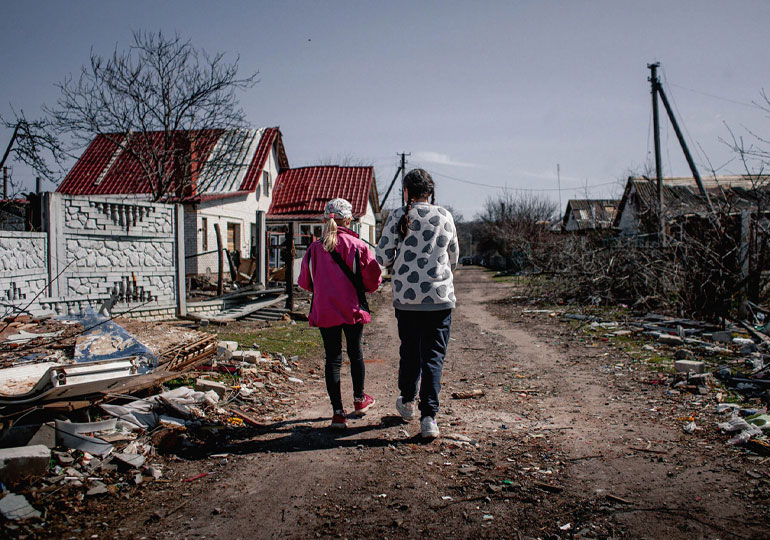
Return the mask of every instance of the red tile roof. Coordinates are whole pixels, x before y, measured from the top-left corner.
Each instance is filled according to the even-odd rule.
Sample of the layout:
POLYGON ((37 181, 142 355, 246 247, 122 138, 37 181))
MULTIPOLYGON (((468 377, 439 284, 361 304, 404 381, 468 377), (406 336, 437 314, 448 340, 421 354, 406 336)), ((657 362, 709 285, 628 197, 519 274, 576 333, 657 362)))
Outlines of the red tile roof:
MULTIPOLYGON (((91 142, 81 157, 59 186, 56 192, 77 195, 116 194, 152 194, 151 186, 139 162, 132 153, 125 150, 124 146, 131 143, 137 150, 143 147, 146 151, 159 147, 162 141, 163 132, 148 132, 145 139, 141 133, 134 133, 126 144, 121 134, 99 135, 91 142)), ((262 170, 274 145, 278 156, 278 171, 289 166, 278 127, 263 129, 257 149, 241 184, 232 188, 238 191, 254 191, 258 186, 262 170)), ((193 151, 200 163, 206 162, 201 156, 209 156, 217 142, 225 132, 221 130, 203 130, 195 132, 195 143, 193 151)), ((182 151, 191 146, 189 132, 179 131, 172 144, 182 151)), ((195 197, 196 193, 191 193, 191 198, 195 197)))
POLYGON ((261 138, 255 155, 240 187, 240 191, 254 191, 259 183, 261 173, 265 166, 273 144, 277 141, 278 170, 288 169, 289 165, 283 145, 279 128, 266 128, 261 138))
POLYGON ((301 168, 284 170, 278 176, 273 193, 272 201, 267 217, 317 218, 322 215, 326 202, 337 197, 344 198, 352 204, 354 217, 362 217, 366 212, 367 204, 374 185, 374 172, 372 167, 313 166, 301 168))

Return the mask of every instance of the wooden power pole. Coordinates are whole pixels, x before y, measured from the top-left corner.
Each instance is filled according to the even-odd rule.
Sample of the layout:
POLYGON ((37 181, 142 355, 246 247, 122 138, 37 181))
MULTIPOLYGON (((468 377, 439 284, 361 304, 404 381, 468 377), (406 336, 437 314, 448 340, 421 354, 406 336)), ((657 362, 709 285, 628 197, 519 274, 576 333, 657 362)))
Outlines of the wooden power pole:
POLYGON ((666 244, 665 235, 665 226, 662 170, 660 144, 660 132, 657 95, 659 86, 657 76, 657 69, 660 65, 658 62, 647 65, 651 72, 649 80, 652 86, 652 100, 653 122, 655 161, 656 172, 659 222, 659 239, 662 245, 666 244))

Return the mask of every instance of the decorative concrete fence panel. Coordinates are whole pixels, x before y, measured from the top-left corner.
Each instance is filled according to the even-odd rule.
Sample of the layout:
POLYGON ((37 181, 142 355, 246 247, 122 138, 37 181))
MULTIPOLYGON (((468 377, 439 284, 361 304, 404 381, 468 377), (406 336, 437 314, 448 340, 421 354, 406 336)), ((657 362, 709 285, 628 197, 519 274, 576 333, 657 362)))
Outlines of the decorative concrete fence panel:
POLYGON ((48 294, 40 300, 40 308, 62 314, 76 312, 88 306, 96 309, 105 301, 114 302, 113 313, 152 319, 170 318, 184 310, 184 293, 180 298, 179 289, 184 286, 183 215, 181 206, 148 202, 127 198, 87 196, 71 196, 49 193, 44 200, 44 221, 47 227, 47 241, 52 248, 48 261, 50 280, 48 294))
POLYGON ((47 235, 43 233, 0 231, 0 314, 9 315, 26 309, 36 304, 36 300, 43 296, 48 283, 48 270, 47 235))

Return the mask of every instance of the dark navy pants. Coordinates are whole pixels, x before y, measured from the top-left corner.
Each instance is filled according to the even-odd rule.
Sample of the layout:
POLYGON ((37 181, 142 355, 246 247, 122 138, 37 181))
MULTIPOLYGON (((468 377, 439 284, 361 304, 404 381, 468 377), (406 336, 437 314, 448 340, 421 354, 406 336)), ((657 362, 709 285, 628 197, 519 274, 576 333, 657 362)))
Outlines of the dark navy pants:
POLYGON ((439 396, 444 359, 449 341, 452 312, 451 309, 436 311, 411 311, 395 309, 401 343, 398 384, 404 403, 414 400, 419 390, 421 418, 428 416, 435 417, 439 407, 439 396))
POLYGON ((343 409, 340 386, 340 372, 342 361, 342 334, 344 333, 346 339, 347 351, 351 365, 351 374, 355 398, 363 398, 364 390, 365 371, 361 341, 362 341, 363 324, 345 325, 324 328, 320 328, 326 356, 325 375, 327 389, 334 412, 343 409))

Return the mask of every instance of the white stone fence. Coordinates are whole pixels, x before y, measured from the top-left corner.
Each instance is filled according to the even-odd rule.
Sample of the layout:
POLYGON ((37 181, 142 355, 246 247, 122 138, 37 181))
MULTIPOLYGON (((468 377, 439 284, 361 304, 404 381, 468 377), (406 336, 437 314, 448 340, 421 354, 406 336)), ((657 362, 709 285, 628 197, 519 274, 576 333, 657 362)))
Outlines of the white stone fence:
POLYGON ((0 232, 0 262, 3 273, 0 277, 0 301, 6 304, 0 313, 12 307, 18 311, 24 309, 32 313, 52 311, 58 314, 73 313, 88 306, 98 309, 105 300, 114 301, 113 313, 148 319, 163 319, 185 314, 184 273, 183 211, 181 205, 151 203, 129 198, 86 196, 71 196, 48 192, 43 199, 43 233, 0 232))

